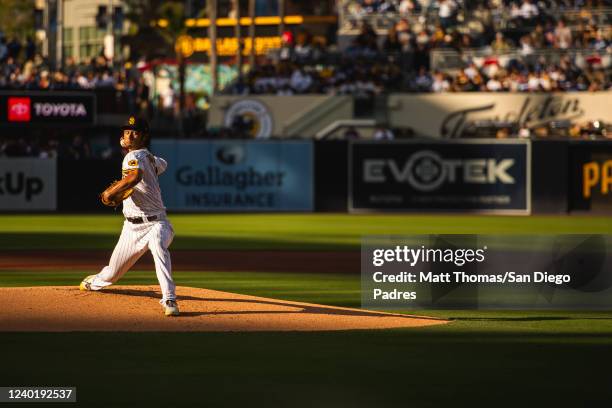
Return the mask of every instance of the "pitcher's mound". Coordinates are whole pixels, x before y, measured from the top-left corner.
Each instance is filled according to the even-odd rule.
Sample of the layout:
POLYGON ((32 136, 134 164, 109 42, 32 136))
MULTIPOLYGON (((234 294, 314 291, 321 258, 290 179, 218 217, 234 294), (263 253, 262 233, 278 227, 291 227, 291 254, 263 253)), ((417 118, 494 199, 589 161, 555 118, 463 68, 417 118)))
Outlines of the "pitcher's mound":
POLYGON ((176 287, 181 317, 165 317, 158 302, 160 298, 159 288, 155 286, 114 286, 100 292, 82 292, 76 287, 60 286, 52 287, 0 288, 0 331, 318 331, 364 329, 381 329, 426 326, 445 323, 445 320, 424 317, 385 313, 264 298, 190 287, 176 287))

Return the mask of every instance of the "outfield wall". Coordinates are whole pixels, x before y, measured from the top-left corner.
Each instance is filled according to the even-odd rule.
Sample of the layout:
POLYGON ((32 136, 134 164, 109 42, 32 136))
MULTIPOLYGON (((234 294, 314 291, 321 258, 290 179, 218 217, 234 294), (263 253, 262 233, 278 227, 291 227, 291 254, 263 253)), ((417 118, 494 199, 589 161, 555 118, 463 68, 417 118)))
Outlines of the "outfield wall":
MULTIPOLYGON (((169 168, 160 178, 166 206, 174 212, 435 212, 521 214, 554 214, 575 213, 612 214, 612 141, 434 140, 429 139, 391 142, 303 141, 195 141, 157 140, 151 150, 169 161, 169 168)), ((120 177, 121 160, 81 160, 21 158, 0 158, 0 211, 109 212, 99 202, 99 194, 111 181, 120 177)))
POLYGON ((424 137, 452 139, 460 137, 464 129, 478 122, 497 121, 514 123, 519 126, 532 128, 556 121, 586 122, 599 120, 608 123, 612 120, 612 113, 608 107, 612 93, 608 91, 596 92, 534 93, 502 93, 484 92, 429 94, 390 94, 387 100, 387 111, 388 125, 393 128, 409 128, 414 130, 415 134, 424 137))

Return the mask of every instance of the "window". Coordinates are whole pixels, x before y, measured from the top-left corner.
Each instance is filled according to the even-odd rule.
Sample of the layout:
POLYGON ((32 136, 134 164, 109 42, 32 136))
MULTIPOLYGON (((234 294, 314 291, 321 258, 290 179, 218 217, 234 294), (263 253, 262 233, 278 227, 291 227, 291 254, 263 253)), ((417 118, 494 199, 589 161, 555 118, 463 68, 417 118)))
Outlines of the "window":
POLYGON ((79 56, 81 60, 91 58, 99 54, 103 47, 103 42, 105 31, 101 30, 94 26, 90 26, 88 27, 79 27, 79 56))
POLYGON ((73 28, 64 28, 63 33, 63 57, 65 58, 69 58, 74 56, 74 45, 73 28))

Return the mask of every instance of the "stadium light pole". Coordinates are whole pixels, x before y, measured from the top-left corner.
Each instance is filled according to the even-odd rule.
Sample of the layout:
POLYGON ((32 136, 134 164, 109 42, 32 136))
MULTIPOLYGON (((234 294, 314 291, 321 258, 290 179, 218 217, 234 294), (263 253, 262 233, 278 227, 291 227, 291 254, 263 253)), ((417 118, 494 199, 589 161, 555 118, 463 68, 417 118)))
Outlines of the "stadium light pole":
POLYGON ((56 5, 56 42, 55 65, 57 70, 63 68, 63 30, 64 8, 64 0, 57 0, 56 5))
POLYGON ((250 21, 249 32, 249 36, 251 45, 249 57, 249 65, 250 65, 249 69, 253 69, 255 65, 255 0, 249 0, 249 15, 250 21))
POLYGON ((208 15, 210 20, 209 33, 211 47, 210 48, 210 64, 212 83, 212 97, 217 93, 218 85, 218 76, 217 67, 218 63, 217 58, 217 0, 208 0, 207 4, 208 6, 208 15))
POLYGON ((282 36, 285 31, 285 21, 284 23, 285 15, 285 0, 278 0, 278 6, 279 12, 278 12, 280 20, 279 27, 279 36, 282 37, 282 36))
POLYGON ((106 33, 104 41, 105 49, 105 57, 109 59, 111 66, 114 66, 114 46, 113 21, 113 0, 109 0, 108 3, 107 17, 106 26, 106 33))
POLYGON ((49 16, 50 8, 50 0, 45 0, 45 3, 43 13, 43 25, 45 34, 43 44, 43 49, 42 53, 45 58, 49 58, 49 50, 50 46, 49 42, 50 34, 50 14, 49 16))
POLYGON ((237 53, 236 57, 237 59, 238 79, 241 83, 242 77, 243 56, 242 53, 243 48, 242 39, 241 21, 240 0, 232 0, 234 5, 235 15, 236 20, 235 31, 235 35, 237 43, 237 53))

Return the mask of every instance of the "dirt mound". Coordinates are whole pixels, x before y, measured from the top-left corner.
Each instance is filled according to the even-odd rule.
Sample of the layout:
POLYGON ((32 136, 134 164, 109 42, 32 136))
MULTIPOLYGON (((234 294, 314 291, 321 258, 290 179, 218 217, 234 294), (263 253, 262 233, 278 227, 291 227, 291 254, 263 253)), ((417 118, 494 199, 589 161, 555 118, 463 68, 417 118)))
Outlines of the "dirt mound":
POLYGON ((446 323, 446 320, 424 317, 385 313, 264 298, 190 287, 177 287, 177 294, 182 315, 174 318, 165 317, 158 302, 161 297, 157 286, 114 286, 101 292, 82 292, 76 287, 60 286, 52 287, 39 287, 0 288, 0 331, 211 331, 317 331, 367 329, 379 329, 426 326, 446 323))

